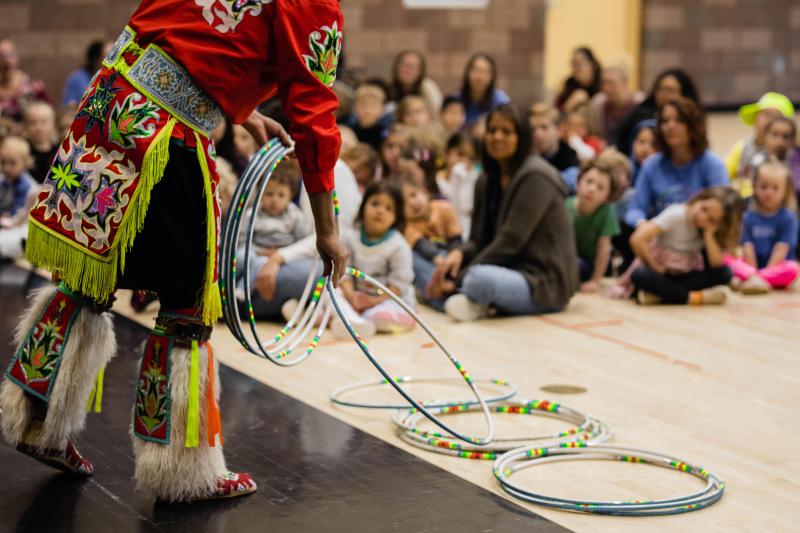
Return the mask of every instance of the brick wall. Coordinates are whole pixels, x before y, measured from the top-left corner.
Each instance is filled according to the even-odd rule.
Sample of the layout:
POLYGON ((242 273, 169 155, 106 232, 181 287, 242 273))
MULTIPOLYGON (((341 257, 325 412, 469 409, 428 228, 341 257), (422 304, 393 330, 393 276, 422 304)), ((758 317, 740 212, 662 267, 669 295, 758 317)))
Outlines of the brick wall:
MULTIPOLYGON (((800 14, 800 3, 795 0, 768 0, 769 10, 764 0, 644 0, 642 45, 643 87, 648 87, 660 69, 681 64, 698 80, 706 103, 750 101, 769 89, 780 90, 800 101, 800 14)), ((490 0, 489 10, 404 10, 401 0, 341 0, 346 20, 347 65, 375 75, 388 75, 394 55, 402 49, 415 48, 426 52, 429 72, 445 93, 458 88, 466 60, 474 51, 487 51, 497 59, 500 70, 499 85, 524 104, 542 95, 545 0, 490 0)), ((24 70, 45 81, 54 100, 59 98, 67 73, 81 65, 85 47, 96 38, 113 39, 137 5, 138 0, 0 0, 0 34, 16 41, 24 70)))
POLYGON ((704 101, 711 104, 736 103, 753 100, 768 90, 783 92, 796 100, 800 100, 800 24, 800 3, 796 0, 644 0, 642 46, 643 86, 648 88, 660 70, 675 65, 683 66, 699 83, 704 101))

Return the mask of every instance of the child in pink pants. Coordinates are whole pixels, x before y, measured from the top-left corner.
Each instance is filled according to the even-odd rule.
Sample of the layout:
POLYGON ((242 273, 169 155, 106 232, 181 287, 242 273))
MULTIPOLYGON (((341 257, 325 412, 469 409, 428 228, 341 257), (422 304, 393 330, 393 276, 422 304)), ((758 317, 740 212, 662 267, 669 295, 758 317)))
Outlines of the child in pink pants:
POLYGON ((800 273, 800 266, 795 260, 795 248, 798 238, 798 219, 795 213, 796 201, 792 184, 791 172, 787 166, 775 159, 769 159, 758 167, 754 176, 752 206, 744 215, 741 241, 743 250, 743 257, 726 256, 725 262, 741 282, 741 291, 746 294, 756 294, 765 293, 772 289, 784 289, 793 284, 800 273))

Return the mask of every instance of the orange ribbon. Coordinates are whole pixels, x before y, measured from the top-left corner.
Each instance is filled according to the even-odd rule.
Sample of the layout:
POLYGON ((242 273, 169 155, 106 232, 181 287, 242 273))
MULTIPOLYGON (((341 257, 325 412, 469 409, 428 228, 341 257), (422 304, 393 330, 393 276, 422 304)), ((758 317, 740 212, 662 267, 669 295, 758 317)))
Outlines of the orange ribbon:
POLYGON ((210 343, 206 343, 208 351, 208 377, 209 381, 207 389, 207 398, 208 412, 207 416, 208 438, 209 447, 216 447, 216 436, 219 435, 220 444, 224 444, 224 439, 222 433, 221 418, 219 409, 214 392, 214 374, 213 351, 212 347, 210 343))

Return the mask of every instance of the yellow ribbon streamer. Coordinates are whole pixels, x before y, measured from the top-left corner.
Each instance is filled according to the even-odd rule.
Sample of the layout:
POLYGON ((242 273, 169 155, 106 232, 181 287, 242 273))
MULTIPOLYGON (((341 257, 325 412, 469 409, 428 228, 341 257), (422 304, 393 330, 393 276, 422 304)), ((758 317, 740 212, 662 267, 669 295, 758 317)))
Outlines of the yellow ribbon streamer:
POLYGON ((185 448, 195 448, 199 446, 199 417, 200 413, 199 384, 199 353, 198 342, 192 339, 191 348, 191 356, 189 386, 189 393, 187 413, 186 431, 185 448))

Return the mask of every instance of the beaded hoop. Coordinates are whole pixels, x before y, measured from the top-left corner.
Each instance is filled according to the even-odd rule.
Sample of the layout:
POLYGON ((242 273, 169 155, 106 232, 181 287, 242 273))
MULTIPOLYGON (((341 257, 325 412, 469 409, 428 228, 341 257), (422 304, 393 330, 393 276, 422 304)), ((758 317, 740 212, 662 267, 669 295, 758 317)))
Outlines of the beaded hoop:
POLYGON ((268 182, 280 162, 294 150, 284 146, 274 138, 261 148, 248 165, 239 181, 234 194, 235 203, 225 223, 220 254, 220 287, 225 321, 234 336, 244 348, 281 366, 294 366, 310 356, 315 349, 331 315, 331 309, 320 302, 325 288, 324 278, 316 278, 314 269, 311 270, 300 301, 309 303, 297 308, 285 326, 269 341, 263 342, 258 334, 250 295, 249 264, 255 220, 261 198, 268 182), (250 331, 255 342, 250 342, 242 328, 238 305, 235 295, 237 272, 237 254, 241 232, 242 220, 248 205, 251 209, 244 240, 244 295, 248 316, 250 331), (293 359, 287 359, 307 337, 317 322, 318 326, 313 337, 301 354, 293 359))
POLYGON ((493 466, 493 473, 504 490, 513 496, 529 502, 557 509, 589 513, 626 516, 650 516, 680 514, 704 508, 716 503, 724 493, 725 483, 717 476, 698 466, 692 465, 673 457, 657 453, 631 448, 608 446, 592 446, 587 448, 582 446, 577 448, 539 447, 524 447, 509 451, 496 460, 493 466), (510 478, 520 470, 547 463, 574 460, 608 460, 647 464, 685 472, 704 481, 706 485, 703 489, 683 497, 657 500, 585 501, 553 497, 533 492, 513 483, 510 478))
POLYGON ((459 372, 471 390, 476 399, 485 418, 487 426, 487 435, 482 438, 464 435, 450 427, 439 419, 426 407, 412 398, 399 383, 394 380, 379 363, 372 354, 366 344, 343 313, 329 277, 327 281, 329 298, 336 312, 350 334, 364 354, 382 375, 387 382, 416 409, 436 425, 449 434, 456 438, 473 444, 482 445, 490 444, 494 435, 493 421, 487 404, 475 385, 474 380, 456 357, 450 353, 441 341, 412 308, 385 286, 370 276, 354 268, 348 268, 346 273, 371 285, 381 293, 386 295, 412 317, 447 357, 459 372))
MULTIPOLYGON (((557 433, 544 435, 509 437, 496 437, 491 445, 481 447, 459 443, 441 433, 421 430, 417 427, 422 417, 413 410, 395 413, 393 419, 400 431, 400 437, 414 446, 439 453, 464 458, 488 460, 495 460, 504 452, 525 445, 535 445, 539 447, 571 447, 579 444, 592 445, 607 441, 611 436, 611 429, 603 422, 558 403, 536 400, 527 401, 506 401, 499 405, 491 405, 489 409, 495 413, 534 415, 556 418, 574 425, 568 429, 557 433)), ((472 406, 455 405, 433 411, 439 415, 472 412, 476 411, 472 406)))
MULTIPOLYGON (((401 409, 408 410, 408 403, 372 403, 351 401, 342 399, 343 395, 359 390, 387 385, 388 379, 370 380, 350 384, 336 389, 331 393, 330 401, 335 404, 346 407, 370 409, 401 409)), ((514 386, 505 380, 493 378, 473 378, 473 382, 494 385, 505 388, 504 392, 495 396, 484 398, 487 404, 506 400, 514 396, 517 390, 514 386)), ((420 377, 402 376, 391 379, 398 383, 441 383, 462 382, 461 378, 420 377)), ((421 402, 429 409, 439 408, 454 405, 467 405, 472 406, 480 404, 476 399, 468 399, 464 400, 436 400, 421 402)))

